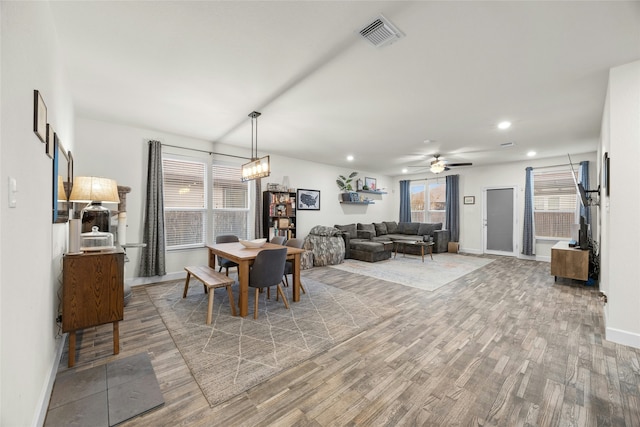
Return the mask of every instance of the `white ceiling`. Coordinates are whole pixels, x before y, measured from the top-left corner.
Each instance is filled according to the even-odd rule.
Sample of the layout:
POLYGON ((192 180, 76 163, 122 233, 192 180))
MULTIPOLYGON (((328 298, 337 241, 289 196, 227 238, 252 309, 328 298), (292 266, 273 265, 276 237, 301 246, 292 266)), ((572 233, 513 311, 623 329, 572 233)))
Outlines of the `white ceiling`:
POLYGON ((397 176, 406 165, 427 164, 432 154, 440 153, 451 162, 472 162, 476 165, 523 160, 530 149, 545 157, 595 151, 599 136, 609 68, 640 59, 640 2, 476 2, 260 1, 126 1, 96 2, 54 1, 51 5, 78 115, 137 126, 243 147, 250 156, 251 134, 249 112, 260 111, 258 141, 260 154, 276 154, 397 176), (359 36, 357 31, 381 13, 407 35, 392 45, 376 49, 359 36), (508 131, 499 131, 495 125, 503 119, 514 123, 508 131), (512 148, 499 148, 505 142, 515 142, 512 148), (351 164, 345 160, 348 153, 356 157, 351 164))

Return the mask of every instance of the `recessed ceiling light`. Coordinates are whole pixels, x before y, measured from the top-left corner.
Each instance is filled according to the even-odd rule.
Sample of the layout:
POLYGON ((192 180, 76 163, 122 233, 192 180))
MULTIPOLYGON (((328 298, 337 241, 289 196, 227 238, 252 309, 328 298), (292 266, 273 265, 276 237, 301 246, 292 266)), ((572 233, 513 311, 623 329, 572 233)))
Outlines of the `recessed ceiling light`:
POLYGON ((351 161, 350 162, 354 160, 354 156, 352 155, 348 155, 347 157, 347 161, 351 161))
POLYGON ((527 156, 532 157, 536 155, 537 153, 534 151, 529 151, 527 154, 527 156))
POLYGON ((426 139, 422 142, 425 144, 428 144, 433 142, 435 141, 430 139, 426 139))
POLYGON ((406 174, 408 171, 408 169, 407 168, 403 168, 402 171, 402 173, 406 174))
POLYGON ((502 130, 505 130, 511 127, 511 122, 507 121, 503 121, 498 124, 498 128, 502 130))

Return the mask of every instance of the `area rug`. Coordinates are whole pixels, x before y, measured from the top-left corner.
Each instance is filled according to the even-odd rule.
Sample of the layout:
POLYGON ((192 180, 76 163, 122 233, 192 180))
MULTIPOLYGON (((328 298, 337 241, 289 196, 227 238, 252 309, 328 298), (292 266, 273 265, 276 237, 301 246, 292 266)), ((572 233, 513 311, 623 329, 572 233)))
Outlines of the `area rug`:
MULTIPOLYGON (((290 288, 284 288, 288 296, 290 309, 285 308, 282 300, 276 301, 274 288, 268 301, 265 292, 259 296, 259 316, 257 320, 253 320, 253 288, 249 293, 249 315, 245 318, 232 316, 226 290, 221 288, 215 291, 213 319, 211 325, 206 325, 207 297, 200 282, 192 279, 187 298, 182 299, 183 281, 148 287, 147 291, 203 393, 211 406, 218 404, 313 356, 329 349, 378 323, 397 312, 393 306, 309 279, 303 279, 306 294, 302 294, 300 302, 292 303, 290 288)), ((237 304, 238 290, 237 285, 233 289, 237 304)))
POLYGON ((429 291, 433 291, 471 272, 492 262, 493 260, 479 257, 448 253, 433 254, 433 261, 427 254, 423 263, 420 256, 398 254, 396 258, 391 259, 372 263, 351 259, 346 259, 344 263, 330 266, 333 268, 421 289, 429 291))

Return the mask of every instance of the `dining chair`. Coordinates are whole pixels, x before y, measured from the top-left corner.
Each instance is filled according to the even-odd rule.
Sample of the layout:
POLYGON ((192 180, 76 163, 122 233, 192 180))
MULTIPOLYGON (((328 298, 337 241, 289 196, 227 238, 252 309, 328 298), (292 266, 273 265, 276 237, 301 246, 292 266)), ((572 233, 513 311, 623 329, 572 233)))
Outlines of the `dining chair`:
MULTIPOLYGON (((225 268, 227 277, 229 274, 229 268, 238 267, 238 264, 222 257, 217 256, 218 259, 219 271, 220 273, 224 267, 225 268)), ((216 237, 216 243, 225 243, 238 242, 239 240, 237 236, 233 235, 221 235, 216 237)))
POLYGON ((249 273, 249 286, 255 288, 254 307, 254 319, 258 319, 258 307, 259 291, 267 287, 267 291, 273 286, 277 286, 277 293, 282 297, 285 307, 289 308, 288 302, 284 294, 280 285, 284 272, 287 251, 286 247, 275 249, 264 249, 258 253, 252 266, 249 273))
POLYGON ((275 236, 271 238, 270 243, 281 245, 284 245, 286 240, 287 239, 283 236, 275 236))
MULTIPOLYGON (((293 261, 286 261, 285 265, 285 269, 283 279, 283 284, 288 287, 289 286, 288 279, 288 275, 293 274, 293 261)), ((293 238, 286 241, 285 246, 290 247, 299 248, 297 249, 302 249, 304 244, 304 239, 293 238)), ((306 291, 301 281, 300 286, 302 292, 306 294, 306 291)))

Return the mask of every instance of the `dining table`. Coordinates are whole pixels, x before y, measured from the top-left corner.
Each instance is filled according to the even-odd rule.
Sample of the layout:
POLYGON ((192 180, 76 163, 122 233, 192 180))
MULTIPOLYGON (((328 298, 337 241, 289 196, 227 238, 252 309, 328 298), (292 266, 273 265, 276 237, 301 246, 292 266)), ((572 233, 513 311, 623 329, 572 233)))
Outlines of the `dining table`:
MULTIPOLYGON (((212 268, 216 269, 216 255, 222 257, 238 264, 238 279, 240 291, 239 298, 239 315, 245 318, 248 314, 248 306, 249 270, 259 252, 266 250, 282 248, 282 245, 267 243, 258 248, 252 248, 246 247, 239 242, 232 242, 230 243, 219 243, 207 245, 209 253, 208 265, 212 268)), ((293 247, 283 246, 287 248, 287 260, 292 260, 293 292, 293 302, 300 302, 300 264, 301 266, 300 256, 306 250, 293 247)))

